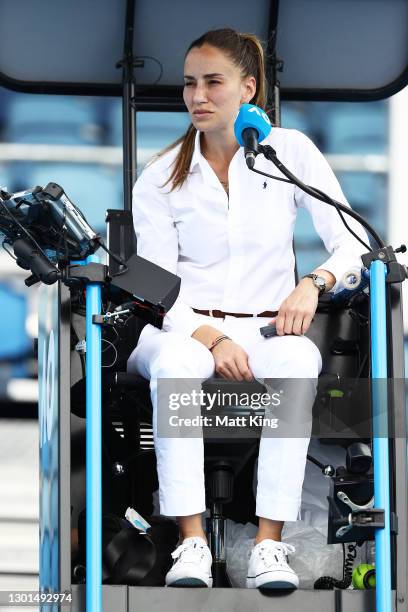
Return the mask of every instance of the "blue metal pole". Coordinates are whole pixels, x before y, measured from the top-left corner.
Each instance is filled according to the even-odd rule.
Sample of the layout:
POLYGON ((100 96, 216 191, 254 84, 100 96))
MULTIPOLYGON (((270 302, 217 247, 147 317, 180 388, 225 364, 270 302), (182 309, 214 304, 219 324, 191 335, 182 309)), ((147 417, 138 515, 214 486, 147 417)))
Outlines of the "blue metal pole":
MULTIPOLYGON (((100 325, 92 323, 92 315, 101 313, 101 286, 95 283, 89 283, 86 288, 86 608, 87 612, 101 612, 102 608, 102 508, 102 470, 101 466, 102 454, 102 434, 101 413, 102 401, 101 378, 101 329, 100 325)), ((99 263, 99 257, 92 255, 86 259, 86 263, 99 263)))
POLYGON ((391 553, 390 520, 389 456, 387 382, 387 327, 386 298, 386 265, 379 260, 372 262, 370 269, 370 297, 372 352, 373 426, 374 476, 374 491, 375 507, 384 509, 384 515, 385 523, 384 528, 377 529, 375 534, 376 554, 376 612, 391 612, 392 608, 391 585, 391 553))

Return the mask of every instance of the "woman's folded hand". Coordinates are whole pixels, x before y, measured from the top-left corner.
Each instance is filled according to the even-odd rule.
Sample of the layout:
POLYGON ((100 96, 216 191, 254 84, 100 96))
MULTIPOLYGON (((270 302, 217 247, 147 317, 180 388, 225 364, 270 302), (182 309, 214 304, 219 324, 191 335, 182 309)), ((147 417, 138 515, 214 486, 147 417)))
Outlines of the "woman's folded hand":
POLYGON ((301 335, 306 333, 309 328, 317 308, 319 291, 310 278, 304 278, 298 284, 281 305, 277 316, 270 321, 270 323, 275 323, 276 327, 277 335, 281 336, 287 334, 301 335))
POLYGON ((254 377, 248 363, 248 356, 242 347, 234 342, 235 341, 225 339, 214 347, 211 351, 215 362, 215 371, 225 379, 241 381, 252 381, 254 377))
POLYGON ((242 347, 230 339, 224 339, 211 348, 213 344, 216 340, 224 335, 222 331, 209 325, 203 325, 196 329, 192 335, 192 337, 200 342, 210 349, 215 362, 215 371, 221 376, 226 379, 242 381, 246 380, 250 381, 254 378, 248 364, 248 356, 242 347))

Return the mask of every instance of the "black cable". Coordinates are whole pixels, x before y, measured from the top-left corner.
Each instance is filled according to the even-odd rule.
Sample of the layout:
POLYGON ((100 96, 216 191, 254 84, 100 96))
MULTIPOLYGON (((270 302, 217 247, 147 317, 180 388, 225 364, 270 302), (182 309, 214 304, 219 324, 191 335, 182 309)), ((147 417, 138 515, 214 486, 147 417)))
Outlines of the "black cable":
POLYGON ((10 243, 5 241, 8 239, 4 238, 2 244, 3 249, 5 250, 8 255, 9 253, 9 255, 13 260, 17 261, 17 257, 10 251, 6 247, 5 245, 10 243))
POLYGON ((96 241, 97 241, 100 247, 104 250, 118 263, 122 265, 125 269, 118 272, 113 275, 112 277, 120 276, 121 275, 128 271, 128 269, 129 269, 124 260, 115 254, 109 249, 105 245, 101 239, 97 239, 96 241))
MULTIPOLYGON (((343 223, 347 229, 367 250, 372 251, 371 247, 365 244, 365 242, 361 240, 349 226, 344 218, 340 208, 339 209, 338 203, 330 198, 323 192, 316 188, 310 186, 306 186, 311 190, 321 195, 324 199, 323 201, 334 206, 336 209, 343 223)), ((298 186, 296 182, 292 180, 283 178, 268 174, 254 168, 249 168, 254 172, 272 179, 293 184, 298 186)), ((316 199, 322 200, 322 198, 320 197, 316 199)), ((316 198, 316 195, 312 196, 316 198)))
MULTIPOLYGON (((338 208, 355 219, 367 230, 374 239, 381 249, 386 245, 377 233, 362 216, 343 204, 331 198, 326 194, 315 188, 305 184, 289 171, 276 156, 276 153, 273 148, 268 145, 266 146, 260 146, 260 151, 264 154, 265 158, 272 162, 289 180, 292 183, 313 197, 330 205, 335 207, 338 212, 338 208)), ((358 241, 369 251, 373 250, 370 246, 364 243, 357 235, 352 232, 358 241)), ((273 179, 276 178, 272 175, 265 175, 273 179)))
POLYGON ((5 204, 3 200, 0 197, 0 203, 14 223, 16 223, 29 239, 37 248, 44 257, 44 258, 48 260, 52 267, 60 274, 60 271, 49 259, 43 250, 39 245, 35 239, 25 227, 18 221, 5 204))
MULTIPOLYGON (((349 232, 368 250, 373 250, 369 246, 364 243, 360 238, 348 225, 337 202, 328 197, 325 193, 316 188, 309 186, 307 187, 324 197, 323 201, 334 206, 336 209, 343 223, 349 232), (332 201, 328 201, 327 198, 331 200, 332 201)), ((297 184, 295 182, 289 179, 285 179, 277 176, 268 174, 254 168, 251 168, 252 171, 272 179, 284 182, 291 184, 297 184)), ((320 200, 322 198, 316 198, 320 200)))
POLYGON ((62 220, 61 228, 61 232, 57 246, 56 251, 56 256, 57 260, 59 260, 60 248, 63 241, 65 250, 64 254, 66 261, 68 258, 68 251, 66 238, 66 234, 65 232, 66 228, 65 224, 66 220, 66 206, 64 202, 63 203, 63 210, 64 212, 62 220))
POLYGON ((342 542, 343 552, 343 576, 342 581, 329 576, 324 576, 316 580, 314 584, 314 589, 319 589, 330 590, 334 588, 346 589, 351 585, 353 568, 357 553, 357 548, 356 544, 348 544, 347 546, 348 550, 346 558, 345 544, 342 542))
POLYGON ((332 199, 326 194, 320 190, 316 188, 311 188, 316 192, 325 198, 326 203, 332 204, 336 209, 342 221, 346 228, 367 250, 372 251, 371 246, 369 246, 350 228, 345 219, 343 215, 342 211, 338 205, 337 201, 332 199), (331 200, 330 203, 327 199, 331 200))
POLYGON ((151 85, 156 85, 161 79, 163 75, 163 66, 161 62, 156 58, 151 56, 137 56, 136 55, 135 60, 142 59, 148 59, 154 61, 159 67, 159 75, 157 78, 151 85))
POLYGON ((121 60, 116 63, 116 68, 127 68, 129 71, 129 68, 144 68, 144 62, 137 64, 138 60, 151 60, 157 64, 159 68, 159 75, 156 80, 152 83, 143 85, 143 86, 138 85, 138 88, 149 87, 157 84, 161 79, 163 75, 163 66, 161 62, 156 58, 152 56, 134 56, 132 57, 130 53, 127 53, 121 60))
POLYGON ((318 467, 323 471, 325 467, 326 466, 311 455, 307 454, 307 459, 312 463, 318 467))
MULTIPOLYGON (((267 158, 274 163, 283 174, 293 181, 294 184, 307 193, 317 199, 335 207, 337 211, 342 210, 355 219, 371 234, 381 249, 385 245, 381 238, 362 216, 343 204, 337 201, 318 189, 311 186, 306 185, 288 170, 276 156, 276 154, 272 147, 267 147, 267 158)), ((368 251, 372 251, 371 246, 365 244, 357 235, 352 232, 356 238, 368 251)))
POLYGON ((290 184, 294 184, 293 181, 272 175, 266 173, 256 169, 256 168, 252 167, 254 168, 250 168, 253 172, 257 173, 266 177, 271 178, 278 181, 286 182, 290 184))

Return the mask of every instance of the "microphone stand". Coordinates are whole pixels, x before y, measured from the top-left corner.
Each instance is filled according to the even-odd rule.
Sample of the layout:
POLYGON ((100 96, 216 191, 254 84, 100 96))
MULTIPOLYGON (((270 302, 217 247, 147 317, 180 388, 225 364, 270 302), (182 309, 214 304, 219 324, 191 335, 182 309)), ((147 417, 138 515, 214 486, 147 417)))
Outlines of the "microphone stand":
POLYGON ((391 509, 389 466, 389 427, 388 418, 389 404, 388 391, 385 384, 389 373, 387 358, 388 354, 387 319, 387 283, 402 282, 407 278, 407 268, 396 260, 395 253, 406 251, 405 244, 394 251, 393 246, 386 246, 383 240, 364 218, 357 213, 316 188, 306 185, 290 172, 277 157, 275 149, 268 145, 259 145, 255 154, 261 153, 279 169, 286 179, 270 175, 254 168, 249 168, 253 171, 273 179, 280 180, 294 184, 306 193, 319 200, 335 207, 346 227, 369 251, 361 257, 363 265, 370 270, 370 302, 371 358, 373 438, 374 462, 374 507, 365 511, 363 517, 356 512, 349 513, 349 522, 358 526, 374 528, 376 549, 375 561, 377 578, 376 597, 376 610, 392 610, 391 553, 391 520, 393 516, 391 509), (378 245, 379 249, 371 249, 348 227, 342 215, 342 211, 351 216, 367 229, 378 245))

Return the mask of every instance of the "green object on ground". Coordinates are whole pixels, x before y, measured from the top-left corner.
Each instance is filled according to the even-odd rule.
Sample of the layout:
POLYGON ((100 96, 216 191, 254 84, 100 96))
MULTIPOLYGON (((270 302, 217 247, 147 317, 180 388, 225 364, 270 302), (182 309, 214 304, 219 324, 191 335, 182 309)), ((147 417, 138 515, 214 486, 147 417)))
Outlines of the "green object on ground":
POLYGON ((360 564, 353 569, 352 578, 352 584, 355 589, 366 589, 375 588, 376 583, 375 572, 375 566, 371 564, 360 564))

